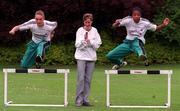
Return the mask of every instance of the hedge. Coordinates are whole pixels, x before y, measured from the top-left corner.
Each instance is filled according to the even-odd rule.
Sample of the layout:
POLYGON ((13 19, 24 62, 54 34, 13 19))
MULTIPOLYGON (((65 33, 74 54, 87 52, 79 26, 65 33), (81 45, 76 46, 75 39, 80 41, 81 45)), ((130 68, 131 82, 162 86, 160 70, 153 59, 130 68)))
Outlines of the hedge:
MULTIPOLYGON (((147 53, 148 59, 151 64, 159 64, 176 63, 180 63, 180 49, 175 47, 165 46, 161 44, 157 41, 149 43, 148 42, 145 46, 145 48, 147 53)), ((75 48, 74 46, 74 42, 69 42, 65 43, 60 43, 52 44, 46 56, 46 60, 45 64, 48 65, 55 65, 59 64, 64 65, 73 65, 76 63, 74 57, 75 48)), ((19 64, 22 57, 25 51, 26 46, 25 44, 21 44, 16 46, 0 46, 0 63, 3 64, 19 64)), ((114 42, 109 38, 111 38, 107 33, 103 32, 101 34, 102 41, 103 43, 96 53, 98 53, 98 57, 97 64, 104 65, 111 63, 106 59, 105 55, 111 50, 119 44, 122 41, 119 41, 119 43, 115 42, 114 42)), ((131 54, 125 58, 127 60, 129 64, 137 64, 140 62, 135 54, 131 54)))

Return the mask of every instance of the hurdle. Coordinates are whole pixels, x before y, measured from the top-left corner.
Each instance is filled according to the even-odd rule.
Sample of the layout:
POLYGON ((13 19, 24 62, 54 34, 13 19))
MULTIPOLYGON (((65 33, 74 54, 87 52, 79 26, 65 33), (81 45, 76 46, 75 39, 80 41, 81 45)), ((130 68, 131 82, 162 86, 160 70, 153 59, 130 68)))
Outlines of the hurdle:
POLYGON ((107 84, 106 89, 106 106, 112 108, 170 108, 171 102, 171 76, 173 72, 172 70, 105 70, 106 78, 106 86, 107 84), (141 105, 111 105, 110 102, 110 75, 115 75, 118 74, 148 74, 157 75, 159 74, 164 75, 168 75, 167 78, 168 76, 167 84, 168 82, 167 87, 167 103, 163 104, 165 105, 159 106, 152 106, 148 105, 150 106, 145 105, 147 106, 143 105, 145 106, 141 105))
POLYGON ((5 68, 3 69, 4 77, 4 105, 7 106, 42 106, 47 107, 45 106, 50 107, 66 107, 68 104, 67 96, 68 88, 68 73, 71 71, 68 69, 17 69, 9 68, 5 68), (51 73, 64 74, 64 104, 15 104, 11 101, 8 101, 8 73, 51 73))

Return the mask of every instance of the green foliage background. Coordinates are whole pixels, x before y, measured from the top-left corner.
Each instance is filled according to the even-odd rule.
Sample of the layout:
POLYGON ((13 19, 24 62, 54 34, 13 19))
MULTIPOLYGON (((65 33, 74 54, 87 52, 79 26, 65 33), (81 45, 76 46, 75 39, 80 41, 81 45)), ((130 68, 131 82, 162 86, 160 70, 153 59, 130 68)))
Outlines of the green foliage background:
POLYGON ((158 33, 157 33, 152 36, 156 37, 157 40, 161 42, 169 45, 170 44, 174 45, 175 46, 179 46, 180 44, 180 1, 178 0, 166 0, 166 4, 162 7, 157 9, 157 13, 154 18, 154 22, 156 23, 160 23, 162 22, 162 18, 166 18, 166 17, 170 18, 171 21, 167 28, 164 29, 158 33))
MULTIPOLYGON (((174 63, 180 63, 180 49, 173 46, 171 48, 168 44, 167 46, 160 44, 158 42, 155 42, 151 43, 147 43, 145 46, 145 48, 147 52, 148 58, 151 64, 174 63)), ((67 44, 63 43, 59 43, 53 44, 53 42, 46 56, 46 65, 72 65, 76 63, 74 57, 75 48, 74 46, 74 42, 70 42, 67 44)), ((3 64, 19 64, 22 57, 25 51, 26 45, 24 44, 22 44, 15 47, 6 47, 1 46, 0 55, 0 63, 3 64)), ((118 45, 116 42, 112 42, 110 35, 109 36, 106 32, 102 32, 101 35, 103 44, 102 45, 98 50, 97 53, 98 53, 98 57, 97 64, 105 65, 111 63, 106 59, 105 55, 111 50, 118 45)), ((139 64, 140 62, 135 54, 132 54, 125 58, 128 62, 130 64, 139 64)))

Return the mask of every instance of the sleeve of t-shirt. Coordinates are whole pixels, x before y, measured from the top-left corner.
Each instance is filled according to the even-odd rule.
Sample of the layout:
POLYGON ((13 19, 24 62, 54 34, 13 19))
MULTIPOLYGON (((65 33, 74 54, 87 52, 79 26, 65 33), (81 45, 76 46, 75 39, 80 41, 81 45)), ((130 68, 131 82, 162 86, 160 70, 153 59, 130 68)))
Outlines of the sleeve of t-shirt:
POLYGON ((46 20, 43 22, 47 23, 45 24, 51 27, 51 30, 54 30, 57 26, 57 22, 53 21, 55 22, 53 22, 46 20))
POLYGON ((119 19, 119 21, 120 25, 118 26, 126 26, 130 21, 130 16, 128 16, 122 19, 119 19))
POLYGON ((30 25, 20 25, 19 28, 20 31, 31 29, 32 29, 33 25, 32 27, 32 24, 28 24, 30 25))
POLYGON ((150 22, 148 22, 146 26, 147 30, 156 31, 157 25, 154 24, 150 22))
POLYGON ((21 26, 25 26, 31 24, 36 24, 36 23, 35 19, 32 19, 28 21, 23 23, 24 24, 19 25, 21 26))

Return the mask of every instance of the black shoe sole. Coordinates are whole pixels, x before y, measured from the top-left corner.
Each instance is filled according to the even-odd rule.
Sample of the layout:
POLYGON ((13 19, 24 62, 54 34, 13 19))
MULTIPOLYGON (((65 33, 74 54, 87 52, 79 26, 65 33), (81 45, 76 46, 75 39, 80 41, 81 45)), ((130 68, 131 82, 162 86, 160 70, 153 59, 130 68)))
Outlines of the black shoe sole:
POLYGON ((89 103, 83 103, 82 106, 86 106, 89 107, 94 106, 89 103))
POLYGON ((41 57, 39 56, 37 56, 35 60, 37 64, 38 63, 41 63, 42 61, 41 57))

